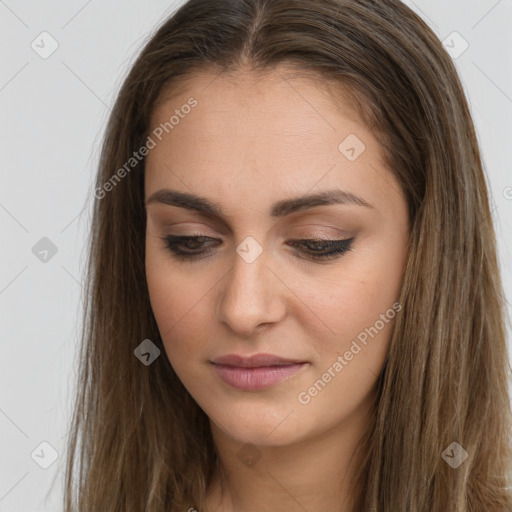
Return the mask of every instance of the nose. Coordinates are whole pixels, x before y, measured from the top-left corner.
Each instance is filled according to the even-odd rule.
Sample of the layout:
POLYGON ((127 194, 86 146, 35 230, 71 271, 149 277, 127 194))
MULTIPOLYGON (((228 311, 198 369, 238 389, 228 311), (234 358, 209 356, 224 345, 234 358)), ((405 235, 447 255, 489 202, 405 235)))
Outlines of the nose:
POLYGON ((267 265, 267 259, 265 251, 256 260, 249 263, 237 253, 234 258, 233 268, 225 275, 220 284, 221 290, 217 300, 217 318, 229 326, 231 330, 242 336, 250 336, 261 326, 278 322, 284 318, 286 311, 285 285, 267 265))

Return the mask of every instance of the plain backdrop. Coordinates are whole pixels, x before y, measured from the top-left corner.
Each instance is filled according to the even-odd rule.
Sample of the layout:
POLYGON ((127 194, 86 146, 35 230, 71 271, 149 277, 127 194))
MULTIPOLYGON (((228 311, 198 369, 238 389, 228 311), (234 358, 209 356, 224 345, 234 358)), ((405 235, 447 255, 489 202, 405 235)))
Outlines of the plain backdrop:
MULTIPOLYGON (((94 176, 100 143, 109 110, 130 64, 156 26, 182 2, 129 0, 88 0, 25 2, 14 0, 0 0, 0 138, 2 155, 0 201, 1 251, 0 280, 0 512, 59 511, 61 507, 64 452, 75 373, 74 360, 80 329, 82 279, 94 176)), ((487 171, 509 313, 512 294, 511 242, 512 238, 512 30, 512 0, 409 0, 405 2, 427 22, 452 53, 469 99, 487 171)))

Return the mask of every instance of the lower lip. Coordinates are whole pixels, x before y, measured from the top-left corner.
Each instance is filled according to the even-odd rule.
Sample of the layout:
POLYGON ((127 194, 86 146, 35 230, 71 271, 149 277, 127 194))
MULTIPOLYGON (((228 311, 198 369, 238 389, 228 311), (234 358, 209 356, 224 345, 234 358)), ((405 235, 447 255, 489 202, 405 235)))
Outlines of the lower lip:
POLYGON ((286 380, 295 374, 308 364, 306 362, 296 364, 250 368, 214 364, 214 368, 222 380, 226 383, 235 388, 248 391, 253 391, 266 388, 286 380))

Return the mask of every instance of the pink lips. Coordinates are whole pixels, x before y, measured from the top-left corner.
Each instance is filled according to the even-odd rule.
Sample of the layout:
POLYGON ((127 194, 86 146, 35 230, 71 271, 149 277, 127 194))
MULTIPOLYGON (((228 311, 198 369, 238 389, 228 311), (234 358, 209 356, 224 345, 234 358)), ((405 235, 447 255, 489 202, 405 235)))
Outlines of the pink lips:
POLYGON ((234 354, 223 356, 212 361, 215 370, 223 381, 235 388, 248 391, 254 391, 269 387, 289 378, 308 364, 304 361, 286 359, 276 356, 268 354, 259 354, 249 357, 244 357, 234 354))

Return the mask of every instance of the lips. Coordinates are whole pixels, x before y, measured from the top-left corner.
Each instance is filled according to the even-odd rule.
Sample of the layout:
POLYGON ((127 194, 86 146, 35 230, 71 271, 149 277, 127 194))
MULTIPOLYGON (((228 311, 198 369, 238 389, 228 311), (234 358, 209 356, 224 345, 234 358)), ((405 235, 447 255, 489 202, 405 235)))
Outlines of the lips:
POLYGON ((287 359, 277 356, 269 354, 258 354, 248 357, 241 356, 236 354, 229 354, 215 359, 212 363, 216 364, 225 365, 234 367, 251 368, 275 366, 280 366, 301 363, 306 362, 295 359, 287 359))
POLYGON ((243 390, 250 391, 255 391, 275 385, 293 376, 299 371, 309 364, 305 361, 294 359, 283 358, 275 355, 267 354, 257 354, 253 356, 246 357, 235 354, 231 354, 215 358, 212 362, 214 369, 220 378, 226 383, 232 387, 243 390))

